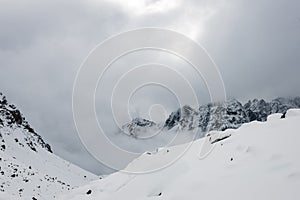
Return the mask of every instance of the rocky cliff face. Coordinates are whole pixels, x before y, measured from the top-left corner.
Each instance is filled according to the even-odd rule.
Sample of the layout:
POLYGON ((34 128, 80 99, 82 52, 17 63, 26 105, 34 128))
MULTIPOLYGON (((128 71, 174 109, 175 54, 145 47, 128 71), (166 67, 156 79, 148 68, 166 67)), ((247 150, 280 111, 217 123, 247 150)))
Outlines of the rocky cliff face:
MULTIPOLYGON (((12 104, 8 104, 8 103, 5 96, 1 93, 0 94, 0 129, 3 128, 15 130, 16 129, 23 129, 26 133, 23 135, 25 143, 20 143, 19 141, 19 145, 28 147, 33 151, 37 151, 38 147, 42 148, 46 150, 51 153, 53 153, 49 144, 45 143, 41 136, 37 134, 34 130, 25 119, 25 118, 17 108, 12 104)), ((2 134, 9 134, 7 133, 9 132, 5 131, 0 135, 1 140, 2 138, 3 147, 5 146, 5 142, 2 136, 2 134)))

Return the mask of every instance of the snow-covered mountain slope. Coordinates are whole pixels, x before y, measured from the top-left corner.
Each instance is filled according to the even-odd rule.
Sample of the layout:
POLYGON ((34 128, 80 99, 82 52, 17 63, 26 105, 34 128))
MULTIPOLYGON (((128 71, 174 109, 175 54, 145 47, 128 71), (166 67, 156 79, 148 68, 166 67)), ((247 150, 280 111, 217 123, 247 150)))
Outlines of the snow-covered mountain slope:
MULTIPOLYGON (((59 198, 62 200, 112 200, 125 199, 148 200, 152 199, 175 200, 190 199, 188 200, 210 199, 214 199, 218 200, 222 199, 243 200, 263 199, 282 200, 282 199, 297 200, 300 198, 300 162, 299 158, 300 150, 300 110, 293 109, 288 111, 283 119, 281 114, 274 114, 268 117, 267 122, 261 122, 255 121, 244 124, 238 129, 228 129, 220 133, 220 138, 227 138, 219 141, 214 139, 214 147, 212 152, 208 156, 203 159, 199 159, 200 150, 204 142, 216 132, 210 132, 208 136, 194 142, 189 150, 177 161, 173 165, 158 171, 152 173, 136 175, 118 172, 107 177, 101 180, 95 181, 85 186, 73 190, 69 193, 59 198)), ((155 154, 145 154, 132 162, 127 168, 142 165, 149 165, 167 159, 177 152, 181 147, 180 145, 165 149, 161 149, 155 154)))
POLYGON ((0 200, 12 200, 19 199, 32 200, 36 199, 38 200, 43 199, 47 200, 51 199, 55 199, 57 195, 76 187, 77 187, 97 178, 96 176, 64 160, 53 154, 50 145, 45 143, 40 135, 38 135, 25 119, 19 110, 15 106, 8 103, 5 97, 0 92, 0 200))

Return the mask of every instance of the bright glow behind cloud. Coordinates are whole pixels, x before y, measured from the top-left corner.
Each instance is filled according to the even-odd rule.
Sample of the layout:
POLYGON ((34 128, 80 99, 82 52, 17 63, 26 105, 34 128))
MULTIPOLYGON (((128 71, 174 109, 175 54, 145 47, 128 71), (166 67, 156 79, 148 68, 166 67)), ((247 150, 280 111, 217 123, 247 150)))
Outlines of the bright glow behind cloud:
MULTIPOLYGON (((110 0, 109 2, 114 4, 120 6, 125 13, 132 19, 136 19, 143 21, 143 19, 153 17, 154 19, 158 16, 160 16, 160 23, 164 23, 164 17, 171 15, 173 16, 173 20, 169 21, 168 19, 168 24, 163 25, 164 28, 168 28, 181 33, 189 37, 194 40, 200 39, 205 31, 205 25, 210 18, 216 13, 224 1, 221 0, 213 4, 200 1, 196 3, 192 2, 184 2, 181 0, 130 0, 126 1, 118 0, 110 0)), ((140 27, 140 24, 133 24, 132 27, 140 27)), ((154 22, 149 25, 154 26, 151 24, 156 24, 156 27, 158 23, 155 19, 154 22)))
POLYGON ((121 0, 112 0, 108 2, 112 2, 119 5, 126 11, 131 15, 135 17, 142 15, 152 14, 159 13, 164 13, 176 8, 180 5, 181 1, 182 0, 171 0, 173 1, 167 0, 129 0, 125 1, 121 0))

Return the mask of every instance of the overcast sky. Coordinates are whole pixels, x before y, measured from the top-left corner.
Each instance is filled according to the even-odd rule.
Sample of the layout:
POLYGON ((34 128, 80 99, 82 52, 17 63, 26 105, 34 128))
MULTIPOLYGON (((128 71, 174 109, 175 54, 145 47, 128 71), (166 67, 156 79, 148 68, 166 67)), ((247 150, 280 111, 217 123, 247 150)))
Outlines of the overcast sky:
POLYGON ((21 110, 32 125, 52 147, 55 153, 68 160, 96 173, 106 172, 85 150, 78 138, 72 116, 72 89, 77 70, 82 62, 91 50, 99 43, 112 35, 135 28, 146 27, 157 27, 168 28, 184 34, 200 43, 208 52, 218 66, 225 84, 227 96, 236 98, 242 101, 251 98, 264 98, 268 100, 280 96, 300 96, 300 11, 300 0, 255 0, 251 1, 231 0, 97 0, 78 0, 70 1, 52 0, 47 1, 29 0, 25 1, 11 0, 0 0, 0 90, 21 110))

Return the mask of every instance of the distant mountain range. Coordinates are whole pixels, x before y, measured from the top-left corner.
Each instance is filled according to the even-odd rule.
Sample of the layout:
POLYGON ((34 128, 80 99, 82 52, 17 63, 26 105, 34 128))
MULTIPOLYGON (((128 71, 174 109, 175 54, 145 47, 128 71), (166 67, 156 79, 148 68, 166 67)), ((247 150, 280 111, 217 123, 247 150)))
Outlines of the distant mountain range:
POLYGON ((300 97, 288 98, 284 98, 280 97, 268 102, 262 99, 260 100, 256 99, 250 100, 243 105, 242 103, 235 99, 220 103, 211 103, 194 108, 186 105, 171 113, 163 124, 157 124, 149 120, 140 118, 135 118, 129 123, 123 126, 124 131, 130 135, 136 136, 141 134, 141 129, 143 133, 148 129, 156 129, 161 128, 165 130, 175 129, 178 131, 189 131, 197 128, 204 133, 212 130, 223 131, 230 128, 233 129, 239 128, 242 124, 253 121, 266 121, 269 115, 275 113, 280 113, 285 114, 289 108, 300 108, 300 97))

